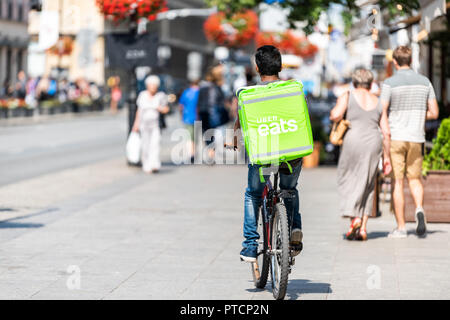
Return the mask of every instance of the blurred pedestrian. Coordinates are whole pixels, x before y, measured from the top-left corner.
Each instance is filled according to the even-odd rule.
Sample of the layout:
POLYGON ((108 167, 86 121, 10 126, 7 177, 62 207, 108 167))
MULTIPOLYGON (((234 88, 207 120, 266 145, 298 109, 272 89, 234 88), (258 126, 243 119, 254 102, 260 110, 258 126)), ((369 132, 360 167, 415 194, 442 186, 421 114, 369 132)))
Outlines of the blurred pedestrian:
POLYGON ((393 63, 397 71, 395 75, 385 80, 382 86, 381 101, 384 112, 389 114, 390 141, 390 150, 395 183, 393 192, 394 208, 397 224, 397 228, 388 235, 394 238, 407 238, 404 215, 404 176, 408 177, 409 187, 416 206, 415 214, 416 224, 416 234, 423 235, 426 231, 426 218, 423 203, 424 192, 421 177, 423 154, 423 145, 425 141, 425 121, 429 119, 438 119, 439 111, 432 83, 425 77, 411 70, 412 54, 411 48, 404 46, 400 46, 393 51, 393 63))
POLYGON ((24 100, 26 96, 26 88, 27 80, 25 72, 22 70, 20 71, 19 71, 17 75, 17 80, 14 89, 14 97, 20 99, 24 100))
POLYGON ((199 92, 197 105, 198 115, 202 125, 202 133, 206 132, 210 127, 209 121, 210 109, 212 105, 213 93, 212 95, 213 87, 213 79, 212 72, 213 66, 207 68, 205 75, 204 80, 200 82, 199 92))
POLYGON ((166 94, 162 91, 158 91, 160 84, 160 80, 158 76, 152 75, 145 80, 146 90, 141 92, 137 99, 137 107, 138 107, 135 120, 132 131, 136 132, 140 132, 142 144, 142 163, 143 171, 147 173, 153 173, 158 172, 161 166, 160 157, 160 147, 161 131, 159 125, 159 113, 166 114, 169 110, 167 98, 166 94))
POLYGON ((111 113, 116 114, 118 110, 118 106, 120 101, 121 101, 122 96, 122 92, 120 88, 120 77, 118 76, 113 76, 109 82, 109 84, 111 88, 111 98, 110 107, 111 113))
POLYGON ((182 119, 185 126, 188 131, 190 136, 190 140, 188 142, 188 147, 190 151, 191 162, 193 162, 195 152, 194 131, 194 123, 197 118, 197 107, 199 92, 198 80, 191 81, 190 87, 184 90, 181 96, 179 101, 182 114, 182 119))
POLYGON ((352 78, 353 89, 342 95, 338 99, 336 105, 331 111, 330 120, 337 122, 345 117, 350 123, 350 127, 345 134, 338 164, 338 188, 341 199, 340 211, 342 215, 351 217, 350 228, 346 235, 347 240, 357 239, 362 240, 367 240, 367 222, 373 208, 373 203, 378 166, 384 145, 384 161, 385 173, 390 173, 389 141, 387 119, 387 114, 384 114, 377 96, 370 92, 373 80, 373 74, 368 70, 361 68, 354 71, 352 78), (380 136, 383 132, 383 140, 380 136))
POLYGON ((215 64, 212 70, 212 90, 210 91, 212 95, 210 98, 212 105, 210 109, 210 120, 209 120, 211 128, 217 128, 227 124, 230 120, 227 108, 226 107, 226 101, 224 92, 222 88, 224 83, 223 70, 223 64, 215 64))
POLYGON ((36 88, 36 97, 39 102, 45 101, 46 100, 50 98, 48 92, 50 84, 50 80, 49 80, 48 76, 44 75, 38 82, 36 88))

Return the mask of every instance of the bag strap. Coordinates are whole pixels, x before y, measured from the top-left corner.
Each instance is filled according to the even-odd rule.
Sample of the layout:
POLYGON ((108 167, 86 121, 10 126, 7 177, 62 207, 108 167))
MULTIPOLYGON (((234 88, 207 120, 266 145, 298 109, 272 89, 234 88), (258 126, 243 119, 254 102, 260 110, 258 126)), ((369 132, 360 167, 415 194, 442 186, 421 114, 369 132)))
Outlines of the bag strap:
POLYGON ((346 106, 346 110, 343 116, 343 119, 346 119, 347 117, 347 113, 349 106, 349 101, 351 92, 350 90, 346 93, 345 93, 347 97, 346 102, 347 100, 346 104, 347 108, 346 106))
MULTIPOLYGON (((265 181, 263 173, 263 167, 265 166, 260 166, 259 169, 260 182, 263 183, 265 183, 265 181)), ((291 175, 293 172, 292 165, 286 160, 285 160, 281 161, 281 162, 286 164, 291 175)))

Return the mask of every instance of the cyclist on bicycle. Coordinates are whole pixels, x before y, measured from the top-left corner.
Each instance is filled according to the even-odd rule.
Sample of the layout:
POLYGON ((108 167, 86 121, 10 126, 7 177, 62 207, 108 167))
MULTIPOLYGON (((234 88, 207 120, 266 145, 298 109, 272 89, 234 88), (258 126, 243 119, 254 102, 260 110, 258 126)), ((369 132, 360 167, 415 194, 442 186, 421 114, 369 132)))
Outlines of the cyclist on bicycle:
MULTIPOLYGON (((245 238, 243 242, 243 248, 240 254, 241 261, 252 262, 256 261, 257 255, 258 241, 260 237, 257 230, 258 220, 258 212, 262 202, 262 195, 265 185, 260 180, 259 169, 261 165, 254 165, 248 164, 248 185, 245 192, 244 217, 243 234, 245 238)), ((291 240, 291 246, 298 246, 301 244, 303 235, 301 229, 301 217, 299 211, 299 200, 297 188, 298 179, 302 168, 302 158, 300 158, 288 161, 292 168, 292 174, 284 162, 279 166, 280 180, 280 189, 293 191, 293 197, 285 200, 288 217, 293 216, 291 240)), ((266 45, 258 48, 255 55, 256 69, 260 76, 263 85, 280 80, 278 75, 282 68, 281 54, 276 47, 270 45, 266 45)), ((235 136, 233 147, 237 149, 237 142, 236 131, 240 129, 239 117, 234 124, 235 136)), ((300 254, 300 251, 296 251, 294 255, 300 254)), ((266 180, 270 176, 263 176, 266 180)), ((240 88, 236 94, 239 94, 240 88)))

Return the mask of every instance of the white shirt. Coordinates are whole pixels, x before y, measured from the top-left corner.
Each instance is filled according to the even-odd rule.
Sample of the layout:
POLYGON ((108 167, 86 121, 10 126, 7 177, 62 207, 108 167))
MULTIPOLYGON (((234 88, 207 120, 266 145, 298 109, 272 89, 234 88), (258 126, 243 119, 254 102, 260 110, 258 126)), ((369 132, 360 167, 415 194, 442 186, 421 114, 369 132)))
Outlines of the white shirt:
POLYGON ((159 125, 159 113, 158 108, 167 105, 167 98, 166 94, 162 92, 158 92, 152 97, 146 89, 140 93, 137 99, 137 104, 140 114, 140 127, 154 127, 159 125))

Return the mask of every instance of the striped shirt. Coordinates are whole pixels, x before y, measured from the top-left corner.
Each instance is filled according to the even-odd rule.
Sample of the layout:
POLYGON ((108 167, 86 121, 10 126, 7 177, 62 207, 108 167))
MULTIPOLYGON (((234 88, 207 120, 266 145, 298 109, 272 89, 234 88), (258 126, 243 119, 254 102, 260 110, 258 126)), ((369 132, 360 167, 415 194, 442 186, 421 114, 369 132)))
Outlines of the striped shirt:
POLYGON ((425 142, 425 126, 426 114, 428 107, 428 101, 436 98, 434 90, 430 81, 425 77, 417 73, 410 69, 401 69, 393 76, 385 80, 383 84, 380 98, 382 102, 389 102, 389 123, 392 140, 414 142, 421 143, 425 142))

